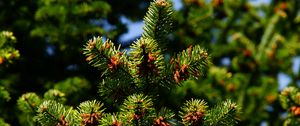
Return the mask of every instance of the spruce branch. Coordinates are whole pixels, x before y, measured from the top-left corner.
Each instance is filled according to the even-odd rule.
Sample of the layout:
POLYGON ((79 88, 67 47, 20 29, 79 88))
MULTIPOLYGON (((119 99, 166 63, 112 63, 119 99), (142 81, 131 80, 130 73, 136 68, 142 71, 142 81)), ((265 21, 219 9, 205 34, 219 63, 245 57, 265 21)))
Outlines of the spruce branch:
POLYGON ((64 93, 59 91, 60 90, 53 89, 52 89, 48 90, 48 91, 44 93, 44 100, 53 100, 58 102, 63 103, 66 101, 65 94, 64 93))
POLYGON ((284 122, 284 125, 289 126, 296 126, 300 125, 300 92, 298 88, 290 86, 291 87, 287 87, 280 93, 279 98, 281 105, 287 112, 288 113, 286 118, 284 122))
POLYGON ((142 38, 138 40, 131 46, 132 51, 129 53, 130 55, 131 66, 129 67, 133 68, 131 70, 133 77, 135 77, 135 81, 138 83, 143 83, 141 84, 152 86, 156 86, 154 85, 148 85, 151 84, 156 84, 161 82, 159 78, 162 74, 164 67, 165 64, 163 56, 155 40, 154 40, 150 38, 142 38))
POLYGON ((216 105, 215 107, 208 111, 208 113, 205 118, 205 124, 208 126, 226 126, 231 125, 229 126, 236 125, 237 125, 239 119, 237 118, 236 117, 240 110, 240 109, 236 104, 229 100, 226 101, 216 105))
POLYGON ((126 53, 125 51, 121 52, 120 49, 120 45, 117 49, 114 45, 109 39, 105 42, 102 41, 102 38, 98 37, 96 38, 90 39, 84 49, 84 54, 85 54, 87 58, 86 59, 92 66, 96 67, 102 71, 102 75, 104 78, 100 84, 99 88, 99 92, 101 96, 108 96, 113 97, 114 101, 120 98, 121 97, 128 96, 133 91, 131 90, 135 90, 135 84, 130 73, 128 66, 128 62, 127 58, 126 53))
POLYGON ((154 117, 155 113, 152 100, 147 96, 145 96, 141 94, 133 94, 126 99, 121 107, 121 117, 126 120, 125 125, 145 126, 151 125, 153 122, 154 117))
POLYGON ((97 126, 99 123, 103 114, 104 109, 103 108, 103 104, 95 100, 91 101, 86 101, 80 104, 78 108, 80 115, 82 119, 81 125, 90 126, 97 126))
POLYGON ((270 41, 271 38, 274 33, 274 29, 276 24, 277 24, 280 19, 280 15, 279 14, 275 14, 270 20, 268 26, 267 24, 266 30, 263 35, 261 41, 259 45, 258 44, 257 56, 255 57, 257 61, 258 61, 262 60, 262 57, 265 52, 264 51, 264 50, 270 41))
POLYGON ((16 38, 14 36, 12 32, 8 31, 1 31, 0 34, 0 66, 5 63, 7 62, 8 63, 12 63, 13 60, 19 58, 20 54, 19 55, 19 51, 14 48, 13 47, 13 46, 16 42, 16 38))
POLYGON ((100 126, 122 126, 123 123, 122 122, 120 118, 119 114, 104 114, 102 118, 101 119, 100 126))
POLYGON ((172 111, 166 108, 161 108, 160 112, 159 110, 158 113, 157 112, 156 116, 154 120, 154 122, 152 126, 168 126, 175 125, 175 122, 172 121, 174 121, 173 118, 175 115, 172 111))
POLYGON ((91 86, 88 80, 82 77, 74 76, 76 77, 71 77, 59 82, 54 84, 53 88, 62 92, 65 93, 66 96, 70 96, 70 95, 74 96, 75 95, 79 95, 78 93, 83 90, 87 90, 91 88, 91 86))
MULTIPOLYGON (((4 88, 6 87, 0 86, 0 100, 2 101, 6 101, 6 102, 10 100, 11 98, 9 92, 4 88)), ((0 103, 1 103, 1 102, 0 101, 0 103)))
POLYGON ((105 77, 100 83, 98 87, 99 88, 98 92, 100 96, 108 98, 112 98, 115 102, 126 97, 127 96, 131 95, 132 93, 137 91, 139 90, 134 82, 131 77, 128 77, 128 75, 122 72, 118 73, 114 74, 116 75, 105 77))
POLYGON ((165 42, 167 35, 171 32, 172 22, 172 16, 173 12, 171 4, 168 0, 156 0, 153 2, 151 2, 150 7, 149 7, 145 17, 144 18, 145 25, 144 25, 143 29, 144 31, 142 35, 142 38, 151 38, 157 41, 161 48, 164 48, 167 43, 165 42))
POLYGON ((108 40, 104 42, 100 37, 94 38, 89 40, 84 49, 84 53, 87 57, 86 59, 92 66, 96 67, 102 71, 102 77, 104 77, 99 87, 99 92, 101 96, 111 96, 115 101, 126 96, 136 93, 143 93, 148 94, 156 91, 153 91, 162 87, 170 88, 175 86, 174 83, 179 83, 190 78, 197 78, 203 75, 208 64, 208 53, 199 46, 191 47, 179 54, 177 56, 174 61, 171 62, 171 65, 164 60, 164 56, 162 43, 166 43, 166 41, 161 41, 166 38, 166 36, 169 31, 172 11, 170 2, 163 0, 158 0, 151 3, 149 10, 145 17, 145 25, 143 34, 141 38, 131 45, 131 50, 127 56, 126 51, 120 52, 120 49, 115 47, 113 43, 108 40))
POLYGON ((41 104, 42 100, 34 93, 30 92, 30 93, 23 94, 17 101, 17 105, 20 110, 26 113, 32 114, 36 114, 37 109, 38 111, 38 106, 41 104))
MULTIPOLYGON (((106 74, 107 73, 113 72, 123 65, 126 65, 124 61, 126 61, 126 59, 125 52, 121 52, 120 50, 120 46, 116 48, 113 43, 109 40, 106 40, 104 43, 101 37, 94 38, 96 37, 92 38, 94 39, 90 39, 84 49, 84 54, 85 54, 87 58, 86 59, 91 65, 98 68, 99 70, 104 71, 102 75, 106 74)), ((124 70, 122 70, 125 72, 128 72, 124 70)), ((119 68, 122 69, 124 68, 119 68)))
POLYGON ((182 119, 182 124, 184 124, 186 126, 199 126, 203 125, 204 121, 204 116, 206 115, 207 107, 208 107, 206 102, 202 100, 194 99, 192 99, 188 101, 187 100, 183 107, 181 107, 181 110, 183 110, 179 112, 180 116, 182 119))
POLYGON ((180 53, 174 58, 172 58, 170 62, 173 75, 173 77, 176 83, 179 83, 183 81, 188 79, 190 77, 198 79, 201 75, 203 75, 206 70, 207 66, 209 63, 209 57, 207 52, 198 45, 197 45, 194 47, 190 46, 189 48, 185 50, 180 53))
POLYGON ((36 123, 34 117, 37 113, 38 108, 41 103, 42 103, 42 99, 34 93, 30 92, 29 93, 23 94, 17 101, 17 105, 18 109, 22 111, 24 113, 20 113, 23 118, 24 116, 25 120, 22 120, 24 125, 29 125, 33 126, 38 124, 36 123))
POLYGON ((81 118, 78 112, 71 107, 67 108, 68 107, 62 106, 64 105, 55 101, 49 100, 47 100, 43 102, 39 107, 37 116, 35 116, 35 120, 36 120, 43 126, 68 126, 70 125, 75 126, 79 126, 81 121, 81 118))
POLYGON ((297 88, 293 87, 288 87, 284 89, 279 96, 280 98, 281 105, 282 105, 284 109, 287 109, 291 106, 300 105, 300 101, 299 96, 300 98, 300 93, 297 92, 299 92, 297 88))

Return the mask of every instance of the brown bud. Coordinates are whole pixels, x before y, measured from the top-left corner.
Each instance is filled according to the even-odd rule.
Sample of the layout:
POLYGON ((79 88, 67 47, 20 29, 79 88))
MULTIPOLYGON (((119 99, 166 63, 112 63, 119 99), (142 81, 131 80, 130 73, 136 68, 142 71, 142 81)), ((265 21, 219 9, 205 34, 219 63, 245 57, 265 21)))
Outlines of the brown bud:
POLYGON ((0 57, 0 65, 4 63, 5 61, 6 60, 2 57, 0 57))
POLYGON ((184 64, 181 68, 181 72, 184 73, 185 73, 187 68, 188 68, 188 65, 184 64))
POLYGON ((108 43, 106 44, 105 45, 105 49, 109 49, 110 48, 110 44, 108 43))
POLYGON ((164 0, 157 0, 156 3, 157 6, 159 6, 163 7, 167 5, 167 2, 164 0))
POLYGON ((283 18, 286 18, 287 16, 286 12, 285 12, 281 10, 275 12, 277 13, 277 14, 283 18))
POLYGON ((267 95, 265 98, 268 103, 272 103, 276 100, 276 96, 272 95, 267 95))
POLYGON ((213 7, 217 7, 221 5, 223 5, 224 1, 222 0, 215 0, 211 1, 213 2, 213 7))
POLYGON ((146 62, 151 62, 157 59, 149 53, 148 54, 148 61, 146 62))
POLYGON ((282 10, 286 10, 288 7, 286 2, 283 2, 279 4, 279 8, 282 10))
POLYGON ((175 63, 174 62, 174 58, 171 58, 170 63, 171 64, 175 63))
POLYGON ((231 83, 227 85, 227 90, 230 92, 234 92, 236 90, 236 86, 232 83, 231 83))
POLYGON ((193 50, 192 45, 190 45, 187 50, 188 52, 189 57, 191 57, 192 53, 192 48, 193 50))
POLYGON ((89 49, 93 49, 96 45, 96 41, 94 40, 92 41, 91 39, 88 44, 88 47, 89 49))
POLYGON ((294 113, 296 116, 300 116, 300 108, 296 109, 294 113))
POLYGON ((178 70, 176 70, 174 74, 174 80, 177 82, 175 83, 179 83, 179 79, 180 75, 178 70))
POLYGON ((121 126, 121 122, 117 121, 114 117, 113 119, 112 126, 121 126))
POLYGON ((296 116, 300 116, 300 107, 296 106, 292 106, 291 108, 291 112, 296 116))
POLYGON ((253 54, 252 53, 249 49, 245 49, 244 51, 243 49, 243 54, 245 57, 249 57, 253 54))
POLYGON ((108 66, 110 69, 114 69, 117 68, 117 67, 119 63, 119 58, 118 57, 112 56, 108 64, 108 66))
POLYGON ((275 55, 274 52, 275 51, 267 51, 267 54, 268 58, 273 59, 275 55))

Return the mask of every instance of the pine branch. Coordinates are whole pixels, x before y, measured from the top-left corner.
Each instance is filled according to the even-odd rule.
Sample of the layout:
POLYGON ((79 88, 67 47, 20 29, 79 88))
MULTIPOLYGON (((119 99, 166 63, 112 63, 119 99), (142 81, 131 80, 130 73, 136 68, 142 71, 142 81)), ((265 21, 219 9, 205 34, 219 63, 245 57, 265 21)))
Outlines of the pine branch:
POLYGON ((184 124, 186 126, 199 126, 203 125, 204 121, 204 116, 206 115, 207 107, 208 107, 206 102, 202 100, 194 99, 187 101, 186 102, 182 108, 181 106, 181 110, 183 110, 179 112, 180 116, 182 119, 182 124, 184 124))
MULTIPOLYGON (((90 39, 84 49, 84 54, 85 54, 87 58, 86 59, 91 65, 98 68, 99 70, 104 71, 102 75, 106 74, 107 73, 115 71, 117 69, 123 65, 127 65, 123 63, 125 63, 127 57, 124 54, 127 52, 120 52, 120 46, 116 48, 113 43, 109 40, 106 40, 104 43, 100 37, 95 38, 95 37, 92 39, 90 39)), ((126 72, 125 69, 124 72, 126 72)))
MULTIPOLYGON (((147 38, 142 38, 138 40, 131 46, 131 52, 129 53, 130 57, 131 66, 131 73, 133 76, 135 81, 141 85, 139 86, 143 86, 143 85, 151 87, 158 86, 154 84, 159 84, 161 81, 161 76, 166 73, 163 73, 165 65, 164 59, 158 46, 154 39, 147 38)), ((145 91, 149 90, 149 88, 147 88, 143 91, 145 91)))
POLYGON ((292 126, 296 126, 300 125, 300 92, 298 88, 294 87, 288 87, 284 89, 279 96, 279 99, 282 107, 287 111, 288 115, 285 120, 284 123, 284 125, 292 126))
POLYGON ((53 89, 52 89, 48 90, 48 91, 44 93, 44 100, 53 100, 58 102, 63 103, 66 101, 65 94, 64 93, 59 91, 60 90, 53 89))
POLYGON ((183 81, 188 79, 190 77, 198 79, 199 77, 205 73, 207 66, 209 63, 209 57, 207 52, 199 46, 197 45, 194 47, 190 46, 189 48, 180 53, 174 58, 171 59, 171 68, 173 75, 173 77, 176 83, 179 83, 183 81))
POLYGON ((16 42, 16 38, 14 37, 12 32, 7 31, 4 31, 0 32, 0 66, 5 63, 7 62, 8 63, 12 63, 13 60, 19 58, 20 54, 19 55, 19 51, 14 48, 13 47, 13 46, 16 42))
POLYGON ((80 115, 82 119, 81 125, 92 126, 97 126, 99 123, 103 115, 103 111, 106 109, 103 109, 103 104, 95 100, 91 101, 86 101, 80 104, 78 108, 80 115))
POLYGON ((21 121, 22 124, 27 125, 33 126, 38 124, 34 121, 34 117, 37 113, 38 108, 41 103, 42 103, 42 99, 35 94, 36 93, 29 93, 23 94, 17 101, 17 105, 18 109, 24 112, 19 114, 26 119, 21 121))
POLYGON ((168 0, 156 0, 153 2, 151 2, 150 7, 149 7, 145 17, 144 18, 145 25, 143 28, 144 31, 142 35, 142 38, 151 38, 157 41, 160 46, 158 47, 163 48, 165 48, 167 43, 165 42, 167 35, 171 32, 172 22, 172 14, 173 12, 171 4, 168 0))
POLYGON ((256 59, 258 61, 260 61, 262 58, 263 53, 264 55, 264 50, 268 44, 268 43, 270 40, 272 36, 273 33, 274 35, 274 30, 275 26, 279 20, 280 19, 280 15, 276 14, 270 19, 270 20, 266 28, 266 30, 263 35, 260 43, 258 46, 257 54, 256 59))
POLYGON ((119 114, 104 114, 104 115, 101 119, 100 126, 122 126, 123 123, 122 122, 120 118, 119 114))
POLYGON ((19 98, 17 102, 18 108, 22 111, 26 113, 32 114, 36 114, 37 109, 38 111, 38 106, 41 104, 42 100, 34 93, 27 93, 25 94, 24 94, 19 98))
POLYGON ((162 108, 156 115, 156 118, 154 120, 153 126, 169 126, 174 125, 177 123, 173 122, 174 120, 173 118, 175 115, 172 111, 166 108, 162 108))
POLYGON ((136 89, 135 84, 132 78, 133 78, 129 71, 128 64, 127 56, 125 51, 121 52, 119 51, 120 47, 120 45, 117 49, 112 42, 108 40, 104 43, 101 38, 97 37, 92 39, 88 41, 87 45, 85 46, 84 53, 87 57, 87 59, 86 59, 92 66, 96 67, 102 71, 103 71, 102 76, 104 76, 105 77, 100 84, 99 88, 99 92, 101 96, 108 96, 113 97, 114 101, 120 98, 121 97, 125 97, 131 94, 131 90, 136 89))
POLYGON ((121 118, 124 118, 126 121, 124 125, 146 126, 152 125, 154 117, 155 113, 153 106, 152 99, 147 96, 145 96, 141 94, 133 94, 126 99, 121 107, 121 118))
MULTIPOLYGON (((4 88, 6 87, 0 86, 0 97, 1 101, 6 101, 6 102, 10 100, 11 98, 9 92, 4 88)), ((0 101, 0 103, 1 103, 1 102, 0 101)))
POLYGON ((107 99, 107 98, 111 98, 116 102, 128 96, 137 91, 138 91, 138 89, 132 78, 128 77, 128 75, 123 73, 124 72, 121 72, 107 77, 102 80, 99 85, 99 89, 98 91, 99 95, 107 99))
POLYGON ((39 107, 37 116, 35 116, 35 120, 39 122, 42 126, 68 126, 70 125, 75 126, 79 126, 81 121, 81 118, 78 112, 71 107, 68 108, 62 105, 62 104, 55 101, 49 100, 45 101, 39 106, 39 107))
POLYGON ((237 125, 239 119, 237 118, 236 117, 240 110, 238 106, 237 108, 237 105, 229 100, 228 100, 224 102, 220 104, 219 104, 215 107, 209 111, 205 118, 205 125, 210 126, 229 126, 237 125))

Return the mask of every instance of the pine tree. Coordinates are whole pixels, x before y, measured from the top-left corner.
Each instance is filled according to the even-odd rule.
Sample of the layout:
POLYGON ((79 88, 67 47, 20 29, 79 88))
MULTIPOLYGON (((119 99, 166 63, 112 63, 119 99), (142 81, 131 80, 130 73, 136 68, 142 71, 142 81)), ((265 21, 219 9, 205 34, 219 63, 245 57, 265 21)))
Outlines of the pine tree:
POLYGON ((300 22, 300 0, 270 0, 266 4, 256 5, 250 0, 181 0, 182 7, 173 11, 171 1, 159 0, 152 2, 145 0, 132 0, 128 1, 116 0, 90 0, 86 1, 74 0, 63 1, 49 0, 19 1, 15 0, 0 0, 0 29, 8 31, 0 32, 0 126, 15 125, 27 125, 31 126, 48 125, 160 125, 268 125, 276 126, 287 125, 299 125, 299 102, 298 104, 300 70, 297 66, 300 52, 299 44, 300 22), (143 32, 139 37, 124 41, 121 36, 127 31, 126 25, 134 22, 142 21, 142 17, 145 13, 143 32), (280 75, 286 75, 289 79, 289 87, 282 89, 280 75))
POLYGON ((191 78, 198 79, 203 75, 209 63, 209 56, 207 52, 199 46, 191 46, 187 49, 173 56, 169 59, 165 59, 165 54, 163 53, 165 38, 170 31, 172 23, 171 22, 172 7, 169 1, 162 0, 158 0, 151 3, 148 12, 145 17, 145 25, 143 35, 130 46, 131 48, 128 52, 122 51, 109 40, 104 40, 100 37, 95 37, 89 40, 84 49, 84 53, 89 64, 99 69, 102 73, 102 80, 99 86, 99 92, 102 97, 108 98, 112 98, 116 104, 123 102, 118 113, 106 113, 102 103, 95 101, 88 101, 81 103, 77 109, 63 104, 65 101, 64 94, 57 90, 50 90, 44 94, 43 100, 34 93, 28 93, 23 95, 18 101, 19 108, 28 116, 32 117, 27 124, 32 125, 35 123, 42 125, 55 125, 59 126, 76 125, 146 125, 177 125, 181 124, 186 125, 236 125, 238 121, 237 115, 239 112, 239 107, 234 103, 228 100, 220 103, 214 107, 209 109, 206 102, 202 100, 193 99, 185 103, 181 109, 179 118, 170 110, 166 108, 157 106, 153 101, 159 96, 158 89, 167 91, 180 85, 186 80, 191 78))

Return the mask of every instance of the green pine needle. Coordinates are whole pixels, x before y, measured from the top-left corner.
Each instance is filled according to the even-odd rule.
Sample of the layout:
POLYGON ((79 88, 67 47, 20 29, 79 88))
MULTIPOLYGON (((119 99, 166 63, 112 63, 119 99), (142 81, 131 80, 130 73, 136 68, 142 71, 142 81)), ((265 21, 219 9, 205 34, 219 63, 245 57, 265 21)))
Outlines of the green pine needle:
POLYGON ((166 44, 166 40, 165 42, 167 35, 171 32, 172 24, 172 16, 173 12, 171 4, 168 0, 157 0, 153 2, 152 1, 146 15, 144 18, 145 26, 143 27, 144 31, 142 35, 142 38, 151 38, 157 41, 162 49, 163 48, 164 48, 166 44))
POLYGON ((185 126, 194 125, 192 126, 201 125, 203 124, 204 116, 206 115, 207 107, 208 107, 206 102, 202 100, 195 99, 191 99, 185 103, 183 107, 181 107, 181 111, 179 112, 180 116, 182 119, 182 124, 184 124, 185 126))
POLYGON ((30 93, 23 94, 18 100, 17 102, 18 108, 22 111, 26 113, 30 113, 35 114, 37 110, 39 105, 41 104, 42 100, 34 93, 30 92, 30 93))
POLYGON ((92 101, 86 101, 80 104, 78 108, 78 109, 80 113, 81 118, 82 116, 82 125, 98 125, 102 115, 103 115, 103 111, 106 109, 102 108, 103 106, 103 104, 95 100, 92 101))
POLYGON ((208 126, 217 126, 215 125, 222 126, 230 126, 237 125, 239 119, 235 116, 239 113, 240 109, 236 104, 229 100, 226 101, 216 105, 217 106, 208 111, 208 113, 206 117, 205 118, 205 124, 208 126))
POLYGON ((62 104, 55 101, 50 100, 46 100, 40 105, 38 111, 37 110, 38 114, 35 118, 42 126, 52 126, 57 125, 66 126, 70 125, 75 126, 79 126, 81 121, 81 117, 79 115, 78 111, 75 110, 71 107, 66 107, 62 104))

